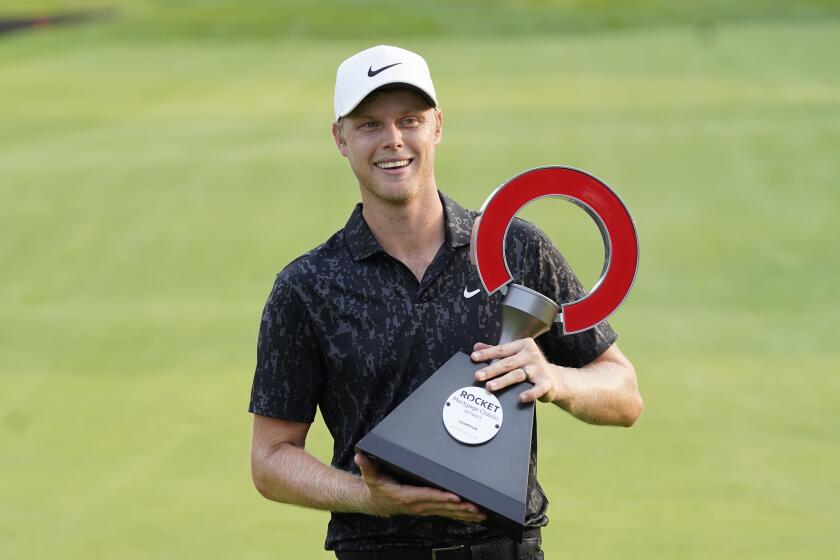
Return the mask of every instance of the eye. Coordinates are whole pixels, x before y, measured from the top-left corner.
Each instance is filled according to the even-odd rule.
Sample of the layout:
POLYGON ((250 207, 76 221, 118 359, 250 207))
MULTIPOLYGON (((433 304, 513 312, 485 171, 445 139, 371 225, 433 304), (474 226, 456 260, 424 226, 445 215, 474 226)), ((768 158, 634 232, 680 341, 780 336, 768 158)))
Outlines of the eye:
POLYGON ((375 121, 364 121, 359 127, 359 128, 364 129, 373 129, 377 127, 378 123, 375 121))
POLYGON ((420 122, 419 118, 415 116, 410 116, 406 117, 401 120, 401 124, 404 126, 415 126, 419 124, 420 122))

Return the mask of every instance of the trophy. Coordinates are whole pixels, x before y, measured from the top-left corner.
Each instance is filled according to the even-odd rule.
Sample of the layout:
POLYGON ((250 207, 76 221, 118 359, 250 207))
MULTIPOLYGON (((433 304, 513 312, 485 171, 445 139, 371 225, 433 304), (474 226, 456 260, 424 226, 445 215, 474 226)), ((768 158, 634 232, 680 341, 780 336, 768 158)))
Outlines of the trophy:
MULTIPOLYGON (((605 319, 622 304, 631 287, 638 267, 638 239, 630 214, 618 196, 601 181, 582 171, 567 167, 552 166, 534 169, 518 175, 494 191, 484 203, 472 233, 471 256, 487 295, 500 291, 505 294, 501 305, 502 329, 499 344, 544 334, 556 323, 566 335, 590 329, 605 319), (559 304, 530 288, 513 283, 503 250, 506 232, 515 215, 530 202, 546 196, 560 196, 583 208, 595 221, 601 232, 605 249, 605 261, 601 276, 592 291, 579 301, 559 304)), ((477 505, 488 516, 484 524, 521 543, 524 532, 532 435, 535 411, 534 402, 522 403, 517 399, 527 380, 490 394, 473 375, 488 364, 474 362, 461 351, 450 358, 417 389, 356 444, 356 449, 369 457, 378 468, 407 483, 441 488, 477 505)))

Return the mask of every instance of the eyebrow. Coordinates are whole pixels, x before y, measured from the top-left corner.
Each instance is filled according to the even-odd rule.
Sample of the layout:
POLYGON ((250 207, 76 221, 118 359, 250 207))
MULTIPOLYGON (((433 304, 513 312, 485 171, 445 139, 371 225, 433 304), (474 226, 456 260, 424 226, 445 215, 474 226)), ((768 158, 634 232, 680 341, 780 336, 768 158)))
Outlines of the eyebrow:
MULTIPOLYGON (((433 107, 423 107, 419 105, 407 110, 400 113, 400 116, 404 116, 412 113, 423 112, 433 107)), ((379 118, 369 113, 361 113, 350 118, 364 120, 377 120, 379 118)))

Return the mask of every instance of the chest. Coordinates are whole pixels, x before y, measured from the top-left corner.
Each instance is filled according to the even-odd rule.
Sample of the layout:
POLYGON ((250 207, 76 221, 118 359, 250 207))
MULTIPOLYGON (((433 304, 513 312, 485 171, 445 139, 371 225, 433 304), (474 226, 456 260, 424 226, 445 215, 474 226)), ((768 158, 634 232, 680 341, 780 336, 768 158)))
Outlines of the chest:
POLYGON ((455 352, 470 352, 475 342, 495 342, 500 329, 500 295, 487 296, 481 286, 477 273, 470 263, 466 248, 438 258, 428 266, 420 282, 407 266, 382 254, 373 261, 361 263, 351 274, 333 278, 320 307, 324 310, 315 320, 328 378, 336 383, 357 382, 392 383, 396 377, 410 377, 412 386, 425 379, 455 352))

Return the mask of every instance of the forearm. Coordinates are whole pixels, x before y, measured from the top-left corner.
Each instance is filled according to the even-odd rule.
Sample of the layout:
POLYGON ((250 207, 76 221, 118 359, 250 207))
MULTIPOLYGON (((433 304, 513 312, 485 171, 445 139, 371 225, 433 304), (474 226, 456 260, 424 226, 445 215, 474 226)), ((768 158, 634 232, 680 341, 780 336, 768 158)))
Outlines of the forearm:
POLYGON ((629 361, 599 360, 581 368, 569 368, 553 365, 552 370, 558 389, 557 396, 552 402, 584 422, 601 425, 632 426, 643 410, 643 401, 638 391, 635 372, 629 361))
POLYGON ((275 501, 335 512, 360 513, 385 517, 395 515, 442 516, 465 522, 481 522, 486 518, 474 504, 464 501, 455 494, 434 488, 403 485, 376 470, 373 464, 362 453, 353 457, 361 472, 361 477, 326 465, 305 451, 304 445, 309 424, 296 423, 255 415, 255 426, 251 460, 253 481, 259 492, 268 499, 275 501))
POLYGON ((289 443, 283 443, 274 449, 263 452, 253 461, 253 477, 255 485, 261 494, 270 500, 312 508, 336 512, 373 513, 368 510, 369 494, 366 486, 360 477, 325 464, 320 461, 302 448, 289 443))

